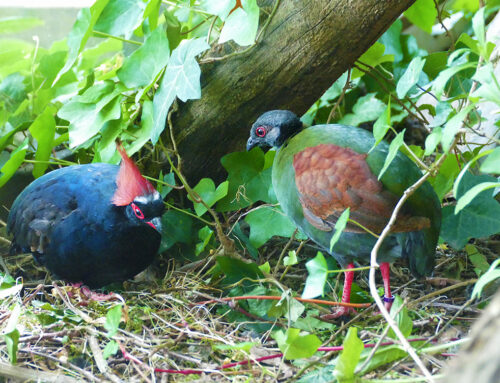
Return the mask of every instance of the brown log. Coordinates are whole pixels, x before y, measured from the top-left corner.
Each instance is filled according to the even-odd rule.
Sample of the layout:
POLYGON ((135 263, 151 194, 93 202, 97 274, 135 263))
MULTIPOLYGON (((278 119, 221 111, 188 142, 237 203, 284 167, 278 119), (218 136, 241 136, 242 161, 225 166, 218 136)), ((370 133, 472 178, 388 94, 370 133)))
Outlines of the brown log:
MULTIPOLYGON (((312 0, 306 1, 282 0, 267 29, 257 45, 247 52, 232 56, 226 59, 202 65, 202 99, 182 104, 173 118, 176 140, 183 160, 185 173, 193 183, 204 177, 220 178, 222 171, 219 158, 232 151, 244 150, 250 126, 262 112, 273 109, 289 109, 301 116, 325 91, 333 82, 353 64, 414 1, 410 0, 312 0)), ((210 54, 216 56, 221 47, 216 47, 210 54)))

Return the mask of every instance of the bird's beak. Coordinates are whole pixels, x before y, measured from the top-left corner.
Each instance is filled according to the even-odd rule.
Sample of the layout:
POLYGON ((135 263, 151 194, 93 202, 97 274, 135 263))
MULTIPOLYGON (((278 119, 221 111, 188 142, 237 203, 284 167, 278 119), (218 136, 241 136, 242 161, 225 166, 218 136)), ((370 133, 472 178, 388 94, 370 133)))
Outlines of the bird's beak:
POLYGON ((149 225, 156 230, 161 234, 162 230, 162 224, 161 219, 160 217, 156 217, 151 220, 146 222, 149 225))
POLYGON ((258 142, 253 140, 253 139, 254 138, 250 137, 247 142, 246 149, 248 151, 249 151, 253 148, 258 145, 258 142))

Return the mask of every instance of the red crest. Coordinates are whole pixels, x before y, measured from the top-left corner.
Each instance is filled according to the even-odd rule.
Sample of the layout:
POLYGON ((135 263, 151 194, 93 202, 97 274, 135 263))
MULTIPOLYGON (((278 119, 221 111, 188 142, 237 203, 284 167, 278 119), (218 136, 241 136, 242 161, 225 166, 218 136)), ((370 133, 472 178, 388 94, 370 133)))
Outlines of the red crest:
POLYGON ((142 176, 138 168, 132 160, 127 155, 121 143, 117 143, 117 148, 122 158, 120 168, 116 179, 117 189, 112 198, 112 203, 117 206, 121 206, 130 205, 136 197, 155 193, 156 191, 152 184, 142 176))

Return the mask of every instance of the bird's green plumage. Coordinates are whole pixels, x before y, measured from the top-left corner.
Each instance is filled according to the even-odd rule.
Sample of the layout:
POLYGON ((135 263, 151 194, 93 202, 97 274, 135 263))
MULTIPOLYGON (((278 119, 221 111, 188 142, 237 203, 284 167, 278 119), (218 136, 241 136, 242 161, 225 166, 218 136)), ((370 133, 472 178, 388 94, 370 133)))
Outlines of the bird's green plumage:
MULTIPOLYGON (((388 152, 388 143, 382 142, 371 151, 375 141, 372 135, 363 129, 341 125, 330 124, 314 126, 301 131, 287 140, 279 150, 274 160, 272 177, 274 190, 283 210, 296 224, 307 235, 326 250, 328 250, 332 233, 319 230, 310 224, 304 217, 295 180, 295 171, 293 165, 294 155, 308 147, 312 147, 322 144, 331 144, 352 149, 359 154, 368 154, 366 160, 370 169, 375 176, 379 175, 388 152)), ((441 217, 440 202, 430 184, 426 182, 407 200, 404 206, 405 212, 430 219, 431 226, 419 232, 401 233, 393 234, 386 239, 379 253, 378 261, 389 262, 400 257, 407 257, 411 271, 417 276, 429 274, 433 270, 435 249, 438 240, 441 217)), ((385 189, 400 197, 406 189, 417 181, 422 175, 417 166, 405 155, 399 152, 380 180, 385 189)), ((367 258, 376 239, 368 234, 344 233, 334 249, 336 257, 343 263, 362 258, 367 258)))

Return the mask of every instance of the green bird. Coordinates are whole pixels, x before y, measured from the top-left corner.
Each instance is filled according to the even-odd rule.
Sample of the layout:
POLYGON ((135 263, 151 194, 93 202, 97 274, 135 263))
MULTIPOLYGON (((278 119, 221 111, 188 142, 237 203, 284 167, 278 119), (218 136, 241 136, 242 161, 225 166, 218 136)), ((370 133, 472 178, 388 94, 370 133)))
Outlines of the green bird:
MULTIPOLYGON (((382 140, 374 149, 375 140, 372 134, 360 128, 336 124, 317 125, 304 129, 302 122, 294 113, 284 110, 274 110, 262 114, 252 126, 247 144, 247 151, 257 146, 276 148, 277 152, 273 163, 272 176, 273 188, 283 211, 301 231, 337 260, 343 269, 354 269, 354 261, 369 260, 371 251, 377 239, 373 234, 369 234, 364 228, 378 235, 386 226, 399 199, 407 188, 416 182, 423 175, 418 167, 407 157, 399 151, 384 174, 378 179, 388 153, 388 144, 382 140), (330 253, 330 243, 337 220, 346 208, 350 208, 349 223, 330 253)), ((420 278, 433 272, 435 253, 441 222, 441 204, 430 184, 426 182, 411 195, 401 209, 389 236, 383 242, 377 256, 384 283, 385 293, 383 299, 388 310, 394 299, 390 289, 389 264, 400 258, 405 258, 413 275, 420 278)), ((349 303, 353 276, 353 271, 346 271, 342 302, 349 303)), ((339 317, 355 310, 341 306, 329 317, 339 317)))

